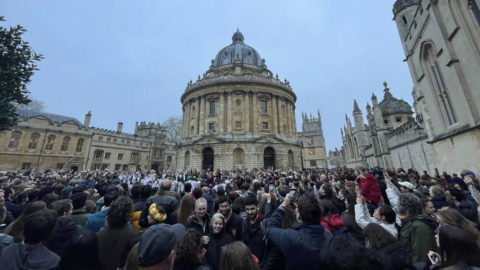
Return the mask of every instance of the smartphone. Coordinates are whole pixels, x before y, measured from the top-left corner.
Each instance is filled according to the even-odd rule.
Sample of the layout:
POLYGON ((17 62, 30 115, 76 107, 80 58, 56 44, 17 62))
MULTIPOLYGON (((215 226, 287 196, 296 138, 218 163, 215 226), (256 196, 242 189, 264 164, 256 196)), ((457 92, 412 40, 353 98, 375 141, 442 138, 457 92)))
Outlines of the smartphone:
POLYGON ((270 184, 269 186, 269 190, 270 192, 274 190, 274 185, 270 184))
POLYGON ((292 203, 296 203, 298 199, 298 192, 295 190, 291 190, 289 194, 290 194, 290 200, 292 203))

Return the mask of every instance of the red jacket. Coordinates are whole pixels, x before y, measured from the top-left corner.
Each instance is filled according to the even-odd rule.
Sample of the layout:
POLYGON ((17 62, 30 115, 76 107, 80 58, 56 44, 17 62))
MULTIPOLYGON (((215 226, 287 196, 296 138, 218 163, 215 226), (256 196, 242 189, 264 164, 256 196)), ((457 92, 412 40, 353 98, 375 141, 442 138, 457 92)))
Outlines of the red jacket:
POLYGON ((323 217, 321 221, 321 225, 323 225, 325 229, 333 233, 337 230, 341 229, 346 226, 345 225, 338 214, 334 214, 329 217, 323 217))
POLYGON ((367 173, 362 175, 364 178, 359 179, 359 183, 361 191, 361 194, 364 198, 366 202, 372 202, 378 205, 379 205, 381 198, 381 191, 377 181, 373 175, 367 173))

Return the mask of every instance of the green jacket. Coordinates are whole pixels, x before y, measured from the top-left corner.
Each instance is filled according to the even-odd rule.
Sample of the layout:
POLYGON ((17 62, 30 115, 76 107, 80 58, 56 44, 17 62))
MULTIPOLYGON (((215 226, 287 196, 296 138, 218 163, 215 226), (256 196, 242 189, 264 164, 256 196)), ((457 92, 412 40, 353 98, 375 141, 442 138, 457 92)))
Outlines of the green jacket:
POLYGON ((412 259, 412 264, 419 262, 424 262, 430 265, 430 261, 428 257, 428 251, 437 251, 436 239, 435 236, 436 224, 430 217, 420 216, 415 218, 411 221, 402 224, 402 228, 400 234, 400 241, 405 247, 410 254, 412 259))

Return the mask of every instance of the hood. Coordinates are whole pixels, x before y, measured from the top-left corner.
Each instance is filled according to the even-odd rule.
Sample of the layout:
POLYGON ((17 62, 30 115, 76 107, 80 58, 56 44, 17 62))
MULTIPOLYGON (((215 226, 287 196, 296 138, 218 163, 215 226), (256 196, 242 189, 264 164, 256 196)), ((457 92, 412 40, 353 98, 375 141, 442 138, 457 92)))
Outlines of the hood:
POLYGON ((45 246, 47 246, 51 251, 56 253, 57 255, 62 256, 67 247, 74 238, 74 236, 77 232, 81 232, 82 228, 73 220, 64 216, 57 218, 56 226, 50 236, 44 241, 45 246))
POLYGON ((343 222, 338 214, 334 214, 330 216, 330 217, 331 218, 327 217, 322 218, 322 222, 324 222, 328 224, 331 227, 335 229, 340 229, 344 227, 346 227, 345 226, 344 222, 343 222))
POLYGON ((433 219, 427 216, 418 216, 414 218, 412 222, 408 222, 402 225, 402 232, 404 227, 407 228, 411 229, 411 227, 415 221, 419 221, 424 223, 428 225, 433 231, 435 231, 437 227, 437 225, 433 219))
POLYGON ((7 269, 37 270, 45 270, 56 269, 60 261, 60 257, 59 257, 54 253, 48 250, 45 246, 41 245, 30 245, 16 244, 11 246, 4 250, 3 254, 9 258, 9 260, 5 260, 6 264, 1 266, 7 269))
POLYGON ((366 173, 362 175, 365 177, 360 180, 363 181, 377 182, 376 178, 372 175, 372 174, 366 173))

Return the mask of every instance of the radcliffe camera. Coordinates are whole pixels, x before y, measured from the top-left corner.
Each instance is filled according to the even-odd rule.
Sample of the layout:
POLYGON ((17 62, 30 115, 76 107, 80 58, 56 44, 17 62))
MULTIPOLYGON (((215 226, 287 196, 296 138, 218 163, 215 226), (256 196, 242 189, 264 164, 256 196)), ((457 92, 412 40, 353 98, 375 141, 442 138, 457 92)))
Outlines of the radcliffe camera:
POLYGON ((480 269, 480 90, 480 0, 391 0, 368 3, 361 1, 252 1, 235 2, 195 1, 66 1, 56 2, 3 0, 0 11, 0 269, 115 270, 414 270, 480 269))

